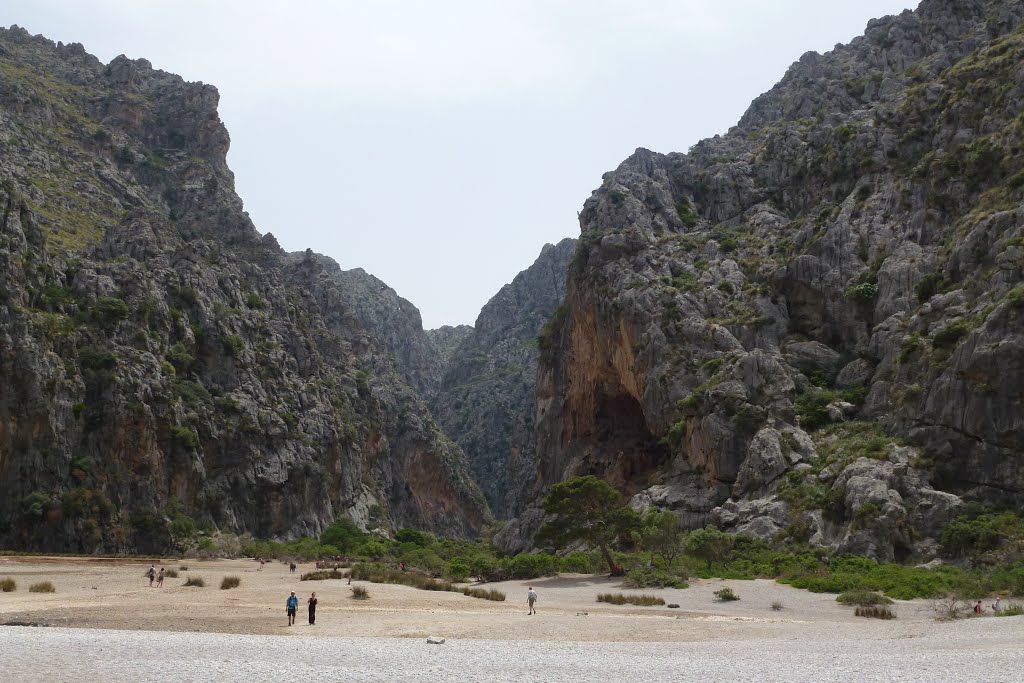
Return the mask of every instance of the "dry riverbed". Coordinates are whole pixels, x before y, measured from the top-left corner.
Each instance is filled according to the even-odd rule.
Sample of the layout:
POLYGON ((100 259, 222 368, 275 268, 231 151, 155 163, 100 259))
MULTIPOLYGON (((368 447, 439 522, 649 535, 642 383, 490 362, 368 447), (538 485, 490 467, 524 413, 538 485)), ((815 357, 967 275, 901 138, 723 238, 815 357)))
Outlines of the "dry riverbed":
POLYGON ((299 581, 313 565, 301 565, 293 575, 283 563, 270 563, 260 572, 253 560, 169 561, 158 565, 179 570, 179 577, 166 579, 163 588, 150 588, 143 575, 149 562, 56 558, 0 558, 0 578, 14 578, 18 590, 0 594, 0 624, 34 624, 59 628, 0 627, 0 681, 27 673, 42 680, 108 681, 173 680, 308 680, 326 674, 322 680, 762 680, 1017 680, 1019 636, 1024 617, 970 619, 951 623, 936 623, 927 600, 897 603, 898 620, 882 621, 859 618, 827 594, 812 594, 769 581, 695 580, 688 589, 624 590, 615 579, 579 575, 486 585, 507 593, 506 602, 492 602, 456 594, 357 582, 369 590, 370 600, 354 601, 347 580, 299 581), (605 592, 654 594, 680 608, 598 605, 595 595, 605 592), (284 600, 293 589, 301 599, 297 626, 287 627, 284 600), (307 624, 305 600, 314 589, 320 599, 315 627, 307 624), (529 584, 539 592, 538 615, 528 617, 524 597, 529 584), (742 599, 727 603, 715 601, 713 591, 729 585, 742 599), (41 580, 54 583, 56 593, 29 593, 28 586, 41 580), (229 591, 218 588, 224 576, 240 576, 242 585, 229 591), (205 588, 183 587, 186 577, 202 577, 205 588), (446 645, 427 646, 428 634, 448 638, 446 645))

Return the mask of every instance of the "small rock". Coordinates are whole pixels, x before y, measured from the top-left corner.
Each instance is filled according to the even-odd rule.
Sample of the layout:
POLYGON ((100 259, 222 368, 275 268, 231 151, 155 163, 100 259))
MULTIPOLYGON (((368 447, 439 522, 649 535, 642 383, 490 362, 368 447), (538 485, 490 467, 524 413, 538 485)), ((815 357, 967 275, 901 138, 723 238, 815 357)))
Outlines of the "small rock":
POLYGON ((429 644, 443 644, 447 641, 444 637, 431 636, 428 637, 426 642, 429 644))

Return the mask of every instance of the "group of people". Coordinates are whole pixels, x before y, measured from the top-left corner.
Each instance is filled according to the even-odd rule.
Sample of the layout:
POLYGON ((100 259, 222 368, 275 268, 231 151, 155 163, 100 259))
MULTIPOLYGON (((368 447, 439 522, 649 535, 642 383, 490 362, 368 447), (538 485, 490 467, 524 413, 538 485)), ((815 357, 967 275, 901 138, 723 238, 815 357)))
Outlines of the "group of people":
MULTIPOLYGON (((292 626, 295 622, 299 600, 294 591, 292 591, 286 602, 286 611, 288 619, 288 625, 292 626)), ((314 591, 307 600, 309 625, 315 625, 315 616, 318 600, 314 591)))
MULTIPOLYGON (((291 591, 289 596, 286 601, 286 613, 288 620, 288 626, 293 626, 296 618, 299 603, 299 599, 295 591, 291 591)), ((318 600, 314 591, 307 600, 309 625, 314 625, 318 600)), ((533 615, 537 613, 535 606, 538 599, 538 592, 530 585, 527 594, 528 614, 533 615)))
POLYGON ((154 586, 155 581, 157 587, 162 587, 165 576, 165 570, 162 566, 157 573, 155 565, 151 564, 146 574, 149 580, 149 585, 150 587, 154 586))
MULTIPOLYGON (((998 613, 1002 611, 1001 598, 997 597, 995 602, 991 606, 993 612, 998 613)), ((978 600, 973 609, 975 614, 979 615, 984 613, 984 608, 981 600, 978 600)))

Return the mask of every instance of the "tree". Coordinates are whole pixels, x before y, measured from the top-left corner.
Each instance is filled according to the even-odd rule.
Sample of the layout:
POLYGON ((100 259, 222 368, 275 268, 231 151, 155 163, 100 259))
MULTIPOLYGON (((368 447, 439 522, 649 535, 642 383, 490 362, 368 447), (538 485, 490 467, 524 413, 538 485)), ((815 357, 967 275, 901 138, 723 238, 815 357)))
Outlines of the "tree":
POLYGON ((710 571, 713 562, 718 562, 725 558, 732 549, 735 541, 734 537, 717 529, 711 525, 690 532, 685 539, 685 548, 688 553, 698 558, 705 560, 710 571))
POLYGON ((608 547, 621 536, 629 533, 639 526, 639 515, 631 509, 623 506, 622 496, 607 483, 591 475, 567 480, 551 487, 544 501, 543 507, 546 514, 557 516, 554 520, 545 523, 537 533, 536 542, 562 547, 574 542, 582 541, 593 547, 599 548, 613 575, 622 575, 624 570, 615 563, 608 547))
POLYGON ((651 508, 641 518, 640 542, 644 549, 659 555, 665 560, 667 567, 671 569, 675 559, 681 555, 684 551, 685 534, 680 530, 678 519, 674 513, 651 508))

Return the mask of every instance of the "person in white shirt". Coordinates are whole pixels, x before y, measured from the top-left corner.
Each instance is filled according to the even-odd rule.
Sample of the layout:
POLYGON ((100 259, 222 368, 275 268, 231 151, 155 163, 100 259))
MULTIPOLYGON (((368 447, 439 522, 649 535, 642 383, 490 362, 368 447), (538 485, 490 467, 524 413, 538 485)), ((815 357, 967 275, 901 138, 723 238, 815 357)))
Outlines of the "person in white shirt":
POLYGON ((537 592, 536 592, 531 585, 528 590, 527 598, 529 610, 528 614, 532 615, 536 613, 536 610, 534 606, 538 598, 537 592))

